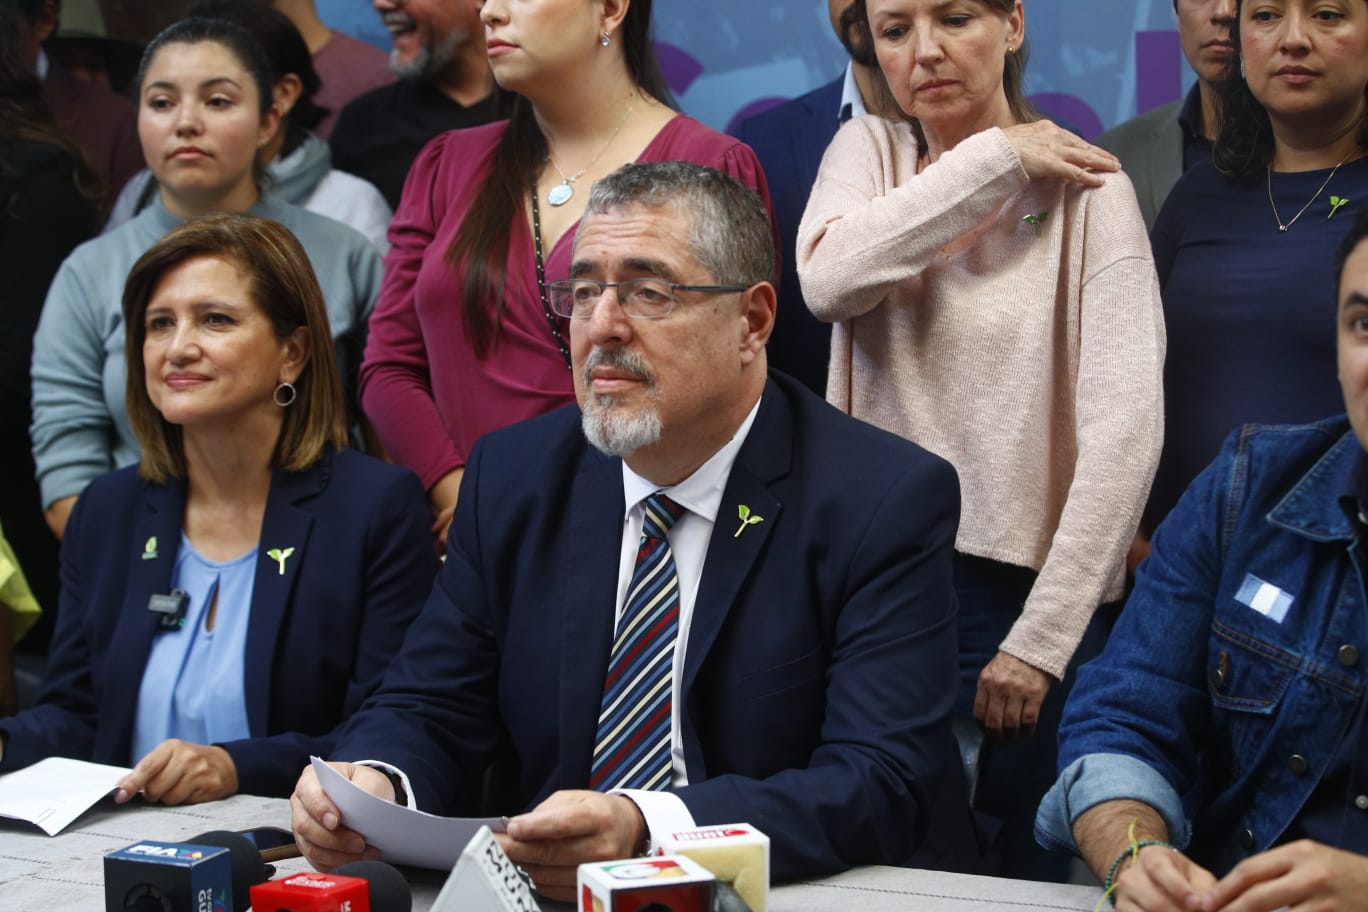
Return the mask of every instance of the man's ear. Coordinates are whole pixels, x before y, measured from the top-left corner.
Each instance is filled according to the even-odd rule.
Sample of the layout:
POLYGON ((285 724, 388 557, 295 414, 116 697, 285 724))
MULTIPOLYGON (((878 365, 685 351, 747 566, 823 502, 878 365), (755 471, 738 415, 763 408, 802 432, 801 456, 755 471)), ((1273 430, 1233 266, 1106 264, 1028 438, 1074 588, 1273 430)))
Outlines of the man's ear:
POLYGON ((762 353, 773 329, 777 311, 777 293, 773 285, 768 282, 759 282, 743 292, 741 301, 743 325, 741 339, 742 364, 748 364, 762 353))

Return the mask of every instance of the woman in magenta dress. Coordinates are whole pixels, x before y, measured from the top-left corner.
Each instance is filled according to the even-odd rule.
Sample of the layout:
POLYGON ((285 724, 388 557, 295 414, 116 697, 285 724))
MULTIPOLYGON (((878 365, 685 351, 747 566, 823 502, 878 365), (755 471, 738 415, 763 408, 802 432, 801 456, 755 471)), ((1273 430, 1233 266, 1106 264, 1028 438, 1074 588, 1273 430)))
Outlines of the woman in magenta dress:
POLYGON ((635 160, 686 160, 720 169, 768 196, 761 167, 750 148, 675 111, 649 44, 651 0, 487 0, 481 10, 491 68, 511 116, 506 121, 438 135, 415 160, 389 233, 392 245, 361 371, 362 405, 389 457, 418 473, 427 489, 440 537, 449 521, 469 447, 483 433, 574 401, 564 319, 552 315, 543 285, 569 275, 572 238, 593 181, 635 160))

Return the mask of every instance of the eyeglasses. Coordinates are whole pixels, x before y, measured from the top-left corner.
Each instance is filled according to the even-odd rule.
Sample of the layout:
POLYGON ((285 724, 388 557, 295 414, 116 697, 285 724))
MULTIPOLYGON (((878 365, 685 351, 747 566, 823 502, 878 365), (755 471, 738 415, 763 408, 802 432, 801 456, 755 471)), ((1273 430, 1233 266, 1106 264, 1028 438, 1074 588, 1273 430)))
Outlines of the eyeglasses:
POLYGON ((558 315, 575 319, 587 319, 592 315, 598 302, 609 288, 616 289, 619 305, 629 317, 645 319, 660 319, 672 312, 676 303, 676 293, 680 291, 716 293, 745 291, 752 286, 739 284, 699 285, 671 283, 656 277, 642 277, 618 282, 600 282, 584 279, 571 279, 552 282, 548 287, 551 309, 558 315))

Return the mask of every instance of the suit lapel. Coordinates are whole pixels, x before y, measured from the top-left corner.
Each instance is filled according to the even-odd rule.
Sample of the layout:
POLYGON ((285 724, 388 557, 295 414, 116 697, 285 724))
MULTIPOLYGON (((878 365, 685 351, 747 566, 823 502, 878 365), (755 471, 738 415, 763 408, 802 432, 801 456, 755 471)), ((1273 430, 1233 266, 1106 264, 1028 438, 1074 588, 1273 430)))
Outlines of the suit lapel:
MULTIPOLYGON (((782 504, 769 488, 769 484, 789 471, 793 433, 792 414, 785 394, 771 381, 767 384, 760 409, 730 473, 709 544, 690 624, 681 693, 691 694, 695 679, 739 593, 780 519, 782 504), (741 527, 740 506, 745 505, 751 517, 762 517, 761 521, 741 527)), ((689 770, 700 769, 701 758, 688 757, 689 770)))
POLYGON ((130 553, 126 557, 130 566, 119 617, 108 652, 112 677, 120 678, 120 686, 103 688, 98 698, 102 721, 96 756, 119 757, 118 763, 126 762, 131 751, 137 696, 153 640, 159 630, 159 616, 147 609, 151 595, 170 593, 181 534, 185 495, 184 480, 173 480, 165 485, 142 483, 144 493, 142 513, 134 522, 132 534, 125 544, 130 553))
POLYGON ((817 174, 826 150, 839 126, 838 118, 840 101, 843 89, 843 80, 838 80, 828 86, 828 90, 808 99, 805 105, 806 121, 799 132, 801 139, 802 158, 796 180, 808 182, 801 184, 804 188, 808 187, 817 174))
POLYGON ((1175 109, 1173 116, 1156 126, 1154 141, 1150 145, 1148 186, 1144 190, 1150 195, 1153 212, 1158 213, 1162 208, 1169 191, 1183 172, 1184 139, 1182 129, 1177 119, 1179 111, 1175 109))
POLYGON ((305 559, 314 520, 312 513, 298 505, 300 501, 314 497, 326 487, 334 454, 330 450, 320 462, 303 472, 293 473, 275 469, 263 520, 254 575, 244 660, 245 672, 244 688, 249 730, 253 737, 264 737, 268 732, 275 654, 281 628, 305 559))
POLYGON ((625 507, 620 459, 604 457, 586 447, 585 465, 575 477, 565 508, 569 531, 568 549, 562 577, 566 582, 566 598, 562 600, 559 706, 562 783, 581 785, 588 781, 599 711, 613 635, 622 525, 625 507))

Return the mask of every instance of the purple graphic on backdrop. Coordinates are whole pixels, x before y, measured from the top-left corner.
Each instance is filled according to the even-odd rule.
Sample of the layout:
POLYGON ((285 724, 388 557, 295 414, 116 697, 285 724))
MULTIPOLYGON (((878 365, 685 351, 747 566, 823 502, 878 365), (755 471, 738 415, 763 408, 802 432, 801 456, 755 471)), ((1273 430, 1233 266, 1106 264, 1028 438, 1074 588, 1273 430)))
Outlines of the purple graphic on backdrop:
POLYGON ((653 45, 662 73, 671 91, 678 95, 686 92, 703 71, 704 67, 698 60, 685 50, 663 41, 654 41, 653 45))

